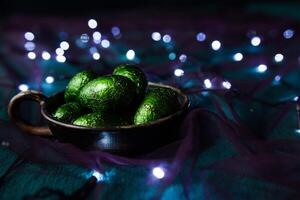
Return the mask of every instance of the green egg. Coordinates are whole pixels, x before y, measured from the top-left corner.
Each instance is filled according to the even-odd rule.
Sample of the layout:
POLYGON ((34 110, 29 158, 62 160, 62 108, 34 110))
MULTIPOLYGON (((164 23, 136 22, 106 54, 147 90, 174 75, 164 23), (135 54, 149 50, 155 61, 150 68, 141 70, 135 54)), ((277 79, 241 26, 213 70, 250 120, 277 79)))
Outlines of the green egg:
POLYGON ((88 127, 95 128, 118 126, 121 126, 128 125, 131 123, 129 118, 124 115, 111 114, 98 112, 94 112, 96 113, 91 113, 81 116, 72 123, 75 125, 88 127))
POLYGON ((80 104, 74 102, 70 102, 70 103, 63 104, 63 105, 57 108, 53 115, 53 117, 59 121, 67 123, 71 123, 74 119, 78 118, 80 115, 84 114, 84 110, 85 111, 80 105, 80 104))
POLYGON ((134 124, 138 125, 140 124, 144 124, 161 118, 176 112, 180 107, 180 106, 176 92, 170 89, 166 88, 153 88, 148 91, 144 99, 141 103, 136 112, 134 118, 134 124))
POLYGON ((146 76, 143 71, 139 68, 133 65, 120 65, 114 69, 113 74, 118 75, 120 75, 129 78, 135 84, 136 88, 137 97, 140 99, 144 97, 147 88, 148 82, 146 76))
POLYGON ((85 85, 96 77, 96 76, 93 72, 87 71, 83 71, 78 73, 69 81, 69 82, 65 90, 65 95, 64 95, 66 103, 67 102, 77 101, 77 98, 80 91, 85 85))
POLYGON ((123 76, 115 75, 111 75, 107 76, 103 76, 98 78, 91 81, 82 88, 79 94, 78 99, 81 104, 82 105, 95 111, 115 111, 119 112, 125 110, 129 110, 131 107, 134 100, 136 96, 135 90, 135 86, 131 80, 123 76))

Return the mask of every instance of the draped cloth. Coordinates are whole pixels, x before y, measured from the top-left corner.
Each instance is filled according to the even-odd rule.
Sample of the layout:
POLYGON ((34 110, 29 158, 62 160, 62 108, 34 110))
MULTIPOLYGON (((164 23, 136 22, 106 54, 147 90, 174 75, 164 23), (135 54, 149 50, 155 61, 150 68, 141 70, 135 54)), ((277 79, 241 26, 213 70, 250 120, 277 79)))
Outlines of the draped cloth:
POLYGON ((295 103, 290 103, 266 109, 266 105, 260 107, 258 103, 252 103, 248 112, 238 112, 247 107, 244 103, 239 108, 237 101, 233 107, 223 98, 219 98, 217 94, 212 93, 210 98, 213 106, 209 107, 192 109, 182 123, 180 133, 183 139, 164 146, 148 154, 133 158, 123 157, 99 151, 83 151, 72 145, 33 136, 25 135, 8 124, 1 124, 1 139, 9 144, 3 143, 0 154, 1 162, 2 185, 0 194, 6 198, 15 196, 14 191, 18 191, 19 196, 39 194, 41 189, 49 188, 58 191, 54 196, 62 193, 68 196, 80 188, 92 174, 93 169, 104 175, 91 194, 90 198, 133 199, 172 199, 282 199, 298 199, 300 188, 300 179, 299 140, 294 128, 297 122, 295 103), (153 167, 161 167, 166 175, 161 179, 156 179, 152 172, 153 167), (18 158, 23 158, 23 162, 16 167, 12 166, 18 158), (262 127, 250 126, 256 123, 264 124, 262 127))

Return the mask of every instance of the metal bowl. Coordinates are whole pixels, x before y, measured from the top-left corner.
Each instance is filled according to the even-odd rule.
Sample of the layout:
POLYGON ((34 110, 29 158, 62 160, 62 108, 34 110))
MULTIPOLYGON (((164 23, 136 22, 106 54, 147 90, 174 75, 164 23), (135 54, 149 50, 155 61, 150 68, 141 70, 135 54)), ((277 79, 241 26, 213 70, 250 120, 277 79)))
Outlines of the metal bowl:
POLYGON ((21 92, 12 98, 9 104, 8 109, 9 116, 21 130, 28 133, 41 136, 48 136, 53 137, 62 142, 71 143, 78 146, 83 149, 95 149, 123 155, 137 155, 149 152, 178 138, 178 129, 189 107, 189 98, 179 90, 173 87, 161 84, 149 83, 149 88, 161 87, 168 88, 176 92, 179 101, 181 105, 180 109, 170 115, 148 123, 147 124, 109 127, 93 128, 78 126, 61 122, 53 118, 52 114, 58 107, 64 103, 64 92, 61 92, 49 97, 46 97, 40 93, 32 90, 21 92), (30 125, 23 120, 19 114, 20 104, 23 102, 29 100, 39 102, 42 116, 46 119, 48 126, 44 127, 30 125))

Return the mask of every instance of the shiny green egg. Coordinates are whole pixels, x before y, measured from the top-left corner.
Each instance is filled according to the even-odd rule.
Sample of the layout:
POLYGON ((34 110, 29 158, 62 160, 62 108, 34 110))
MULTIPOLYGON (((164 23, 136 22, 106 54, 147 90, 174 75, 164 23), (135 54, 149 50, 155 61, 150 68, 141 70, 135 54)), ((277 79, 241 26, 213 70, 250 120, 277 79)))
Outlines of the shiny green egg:
POLYGON ((131 80, 123 76, 115 75, 110 75, 106 76, 102 76, 91 81, 82 88, 79 94, 78 99, 80 104, 94 111, 115 111, 119 112, 123 110, 127 110, 131 108, 133 101, 136 97, 135 86, 131 80))
POLYGON ((135 84, 136 88, 137 97, 140 99, 144 97, 147 88, 148 82, 146 76, 143 71, 139 68, 133 65, 120 65, 114 69, 113 74, 123 76, 129 78, 135 84))
POLYGON ((78 101, 77 100, 77 98, 80 91, 85 85, 96 77, 96 76, 93 72, 87 71, 84 71, 77 73, 69 82, 65 90, 65 92, 64 97, 66 102, 78 101))
POLYGON ((69 123, 71 122, 83 114, 84 114, 85 110, 85 109, 80 106, 81 105, 75 102, 71 102, 69 103, 64 104, 57 108, 55 112, 53 113, 53 117, 59 121, 67 123, 69 123))
POLYGON ((180 106, 176 92, 168 88, 154 88, 150 90, 146 93, 145 97, 139 106, 134 116, 134 124, 139 125, 139 124, 143 124, 160 119, 161 118, 169 115, 176 112, 180 107, 180 106))

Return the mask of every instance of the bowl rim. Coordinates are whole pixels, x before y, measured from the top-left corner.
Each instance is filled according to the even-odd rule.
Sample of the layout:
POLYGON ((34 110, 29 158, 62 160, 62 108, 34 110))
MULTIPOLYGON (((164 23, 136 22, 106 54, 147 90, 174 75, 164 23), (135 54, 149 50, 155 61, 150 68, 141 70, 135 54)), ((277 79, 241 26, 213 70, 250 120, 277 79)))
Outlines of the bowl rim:
POLYGON ((157 126, 175 117, 180 115, 187 110, 190 105, 190 102, 188 96, 182 92, 181 91, 181 90, 172 86, 164 84, 151 82, 148 82, 148 86, 161 87, 172 89, 174 91, 183 98, 183 101, 180 109, 174 113, 156 120, 152 121, 148 123, 136 125, 132 124, 133 125, 120 126, 104 127, 100 127, 94 128, 75 125, 62 122, 58 121, 52 117, 52 115, 47 112, 46 107, 46 103, 47 99, 48 99, 58 94, 58 93, 55 94, 47 98, 46 101, 42 101, 41 104, 41 112, 44 117, 49 121, 52 123, 69 128, 91 131, 111 131, 130 130, 137 129, 146 128, 154 126, 157 126))

